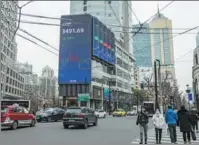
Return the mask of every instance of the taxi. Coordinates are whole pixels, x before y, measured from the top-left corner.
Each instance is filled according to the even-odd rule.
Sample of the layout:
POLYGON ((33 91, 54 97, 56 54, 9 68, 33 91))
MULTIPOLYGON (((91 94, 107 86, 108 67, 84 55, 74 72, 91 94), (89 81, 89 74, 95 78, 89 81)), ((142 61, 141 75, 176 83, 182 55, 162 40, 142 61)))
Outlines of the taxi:
POLYGON ((122 109, 118 109, 116 110, 112 113, 113 117, 118 116, 126 116, 126 112, 122 109))

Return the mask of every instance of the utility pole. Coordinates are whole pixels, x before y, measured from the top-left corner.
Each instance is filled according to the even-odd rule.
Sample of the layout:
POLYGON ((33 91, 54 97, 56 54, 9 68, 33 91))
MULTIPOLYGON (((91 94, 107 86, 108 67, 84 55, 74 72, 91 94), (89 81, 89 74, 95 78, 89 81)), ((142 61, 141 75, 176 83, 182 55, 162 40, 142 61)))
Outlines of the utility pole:
MULTIPOLYGON (((1 39, 0 40, 0 86, 1 86, 2 78, 1 71, 1 59, 2 47, 3 49, 1 39)), ((1 11, 2 5, 1 7, 2 3, 2 0, 0 0, 0 32, 1 30, 1 23, 2 15, 1 11)), ((2 92, 1 87, 0 88, 0 111, 1 113, 1 108, 2 96, 2 92)), ((1 114, 0 116, 0 133, 1 131, 1 114)), ((0 33, 0 38, 2 38, 1 34, 3 33, 0 33)))
POLYGON ((136 96, 137 94, 137 115, 138 113, 139 101, 139 95, 138 90, 136 96))
POLYGON ((157 83, 157 70, 156 66, 157 68, 156 63, 156 59, 154 62, 154 68, 155 82, 155 109, 159 109, 158 104, 158 96, 157 83))
POLYGON ((111 79, 109 79, 109 115, 111 115, 111 90, 110 85, 111 79))

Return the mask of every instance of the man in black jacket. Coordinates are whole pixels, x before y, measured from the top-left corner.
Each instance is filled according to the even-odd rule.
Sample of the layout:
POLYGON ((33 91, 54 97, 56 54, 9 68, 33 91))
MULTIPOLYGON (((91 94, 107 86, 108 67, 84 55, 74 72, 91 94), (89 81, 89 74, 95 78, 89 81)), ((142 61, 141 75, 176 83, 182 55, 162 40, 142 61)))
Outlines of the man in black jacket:
POLYGON ((194 107, 193 107, 190 112, 191 114, 191 121, 192 131, 196 132, 195 131, 196 129, 198 134, 198 120, 197 109, 194 107))
POLYGON ((141 108, 141 112, 138 113, 138 115, 136 125, 139 125, 140 129, 140 144, 143 144, 143 135, 144 133, 145 140, 145 144, 147 144, 147 135, 148 125, 148 121, 149 117, 148 114, 143 106, 141 108))
POLYGON ((191 117, 189 111, 186 110, 185 106, 181 106, 181 107, 177 114, 178 114, 178 125, 180 126, 180 130, 183 134, 183 138, 185 145, 187 142, 187 138, 189 143, 190 143, 191 137, 190 139, 191 132, 191 117))

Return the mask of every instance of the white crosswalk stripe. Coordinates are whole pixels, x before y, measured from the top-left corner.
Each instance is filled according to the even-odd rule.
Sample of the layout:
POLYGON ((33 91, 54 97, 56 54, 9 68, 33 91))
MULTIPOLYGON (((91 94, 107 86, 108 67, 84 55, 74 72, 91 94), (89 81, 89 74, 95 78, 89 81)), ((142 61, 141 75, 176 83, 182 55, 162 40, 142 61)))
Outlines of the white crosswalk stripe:
MULTIPOLYGON (((156 140, 155 135, 155 131, 156 130, 152 129, 148 131, 148 138, 147 143, 150 144, 155 144, 156 140)), ((171 142, 169 134, 164 130, 163 129, 161 143, 164 144, 171 144, 171 142)), ((180 144, 184 144, 184 143, 183 139, 182 134, 179 129, 178 127, 177 130, 177 143, 180 144)), ((196 133, 197 140, 195 141, 191 140, 191 144, 199 144, 199 133, 196 133)), ((133 144, 139 144, 140 139, 139 138, 138 136, 132 143, 133 144)))

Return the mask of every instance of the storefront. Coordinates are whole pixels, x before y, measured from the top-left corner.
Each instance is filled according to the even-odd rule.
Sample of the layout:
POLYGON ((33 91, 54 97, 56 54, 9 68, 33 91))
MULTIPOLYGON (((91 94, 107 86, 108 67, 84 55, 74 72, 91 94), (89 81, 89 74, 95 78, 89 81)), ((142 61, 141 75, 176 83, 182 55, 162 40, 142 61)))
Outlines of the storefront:
POLYGON ((83 107, 90 107, 90 95, 88 94, 78 94, 78 106, 83 107))

